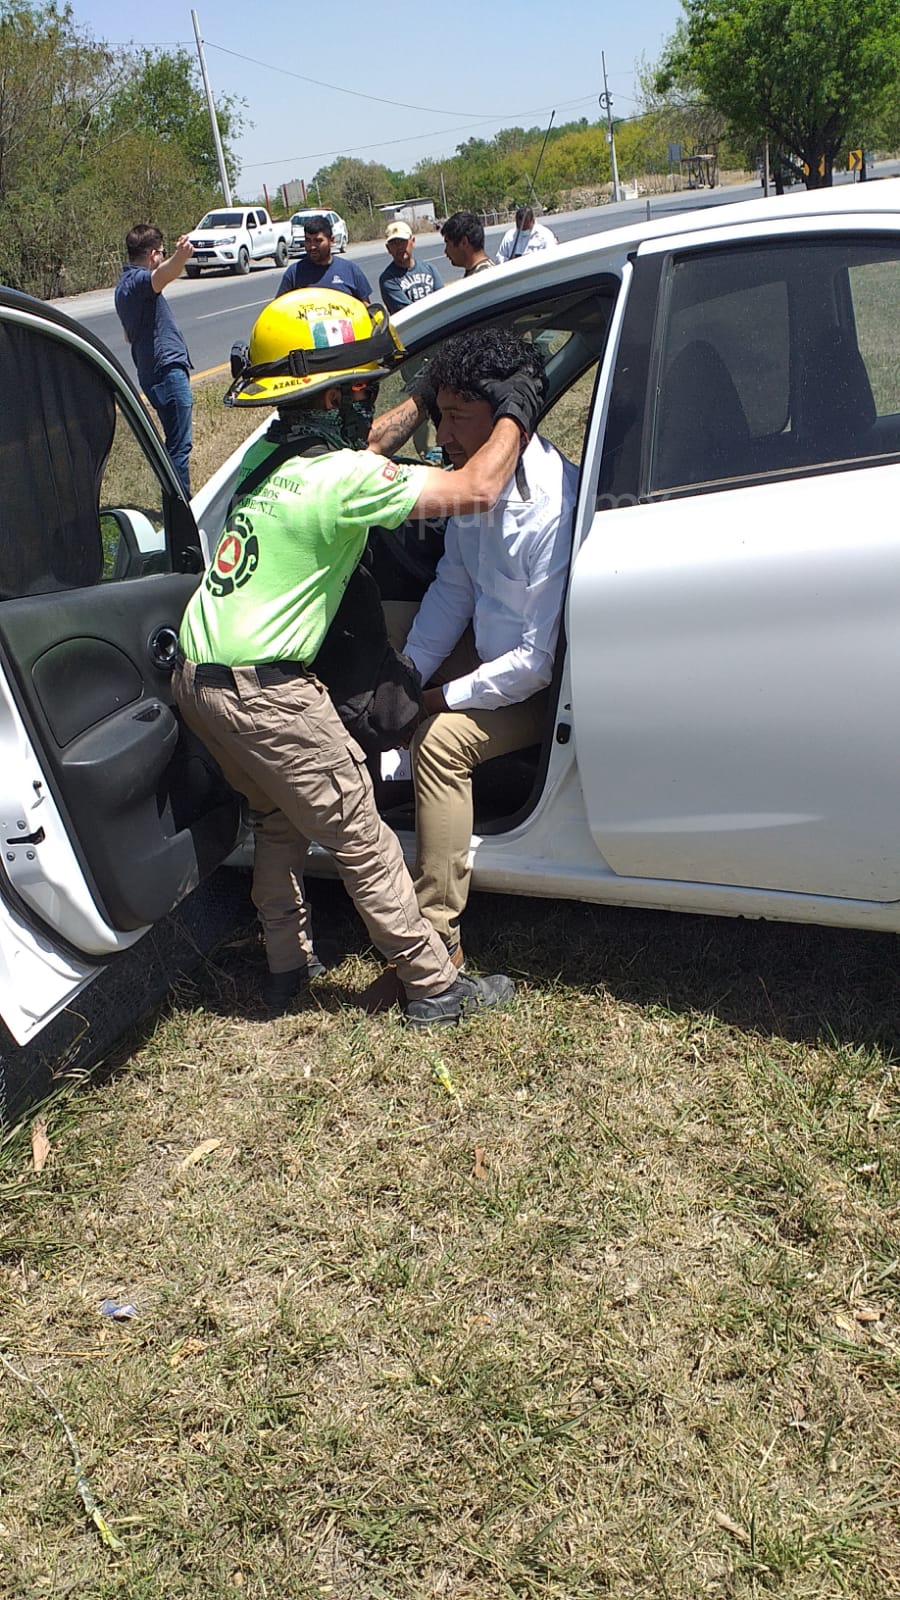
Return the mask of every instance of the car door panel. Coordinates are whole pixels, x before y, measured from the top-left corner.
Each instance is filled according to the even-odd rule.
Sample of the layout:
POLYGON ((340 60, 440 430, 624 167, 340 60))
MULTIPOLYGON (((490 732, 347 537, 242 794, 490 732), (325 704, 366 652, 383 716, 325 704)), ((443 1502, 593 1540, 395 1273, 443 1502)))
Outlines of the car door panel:
POLYGON ((763 486, 600 514, 576 561, 568 616, 577 756, 591 832, 606 861, 618 874, 772 889, 875 901, 900 899, 900 856, 895 847, 900 788, 900 749, 891 735, 900 687, 897 646, 900 592, 896 518, 886 513, 900 491, 900 466, 787 485, 763 486))
POLYGON ((873 344, 893 323, 900 258, 896 237, 814 227, 804 220, 800 238, 767 240, 746 229, 692 252, 678 241, 658 241, 638 257, 616 365, 595 517, 575 563, 568 617, 577 758, 591 835, 607 863, 622 876, 727 885, 890 904, 900 898, 900 858, 895 848, 900 772, 893 727, 898 693, 897 628, 900 621, 900 537, 895 510, 900 464, 884 459, 900 421, 897 381, 878 372, 845 309, 851 280, 873 344))
POLYGON ((160 919, 200 880, 202 838, 235 831, 234 802, 211 761, 206 761, 171 709, 168 668, 153 662, 154 640, 170 641, 176 633, 185 604, 197 581, 192 575, 171 574, 113 586, 9 601, 0 610, 0 645, 31 737, 44 754, 47 776, 70 825, 100 907, 113 928, 126 933, 160 919))
POLYGON ((240 806, 212 759, 182 724, 173 706, 170 676, 181 618, 203 564, 198 531, 136 393, 109 353, 63 316, 5 291, 0 294, 0 366, 14 370, 19 406, 0 422, 0 447, 10 472, 0 545, 0 851, 0 1012, 20 1042, 79 990, 97 963, 131 946, 142 931, 168 913, 230 852, 240 831, 240 806), (133 495, 129 504, 107 514, 100 502, 108 491, 133 495))

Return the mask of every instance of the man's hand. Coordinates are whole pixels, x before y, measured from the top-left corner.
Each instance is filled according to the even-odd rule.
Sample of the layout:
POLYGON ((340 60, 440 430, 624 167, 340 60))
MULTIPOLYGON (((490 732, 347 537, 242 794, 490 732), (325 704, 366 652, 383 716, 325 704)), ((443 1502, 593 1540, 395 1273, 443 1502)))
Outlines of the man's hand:
POLYGON ((188 235, 183 235, 178 238, 175 249, 172 253, 172 259, 178 259, 180 268, 194 255, 194 247, 188 235))
POLYGON ((151 281, 154 291, 158 294, 179 277, 185 264, 194 255, 194 248, 188 235, 180 236, 172 253, 151 270, 151 281))
POLYGON ((545 397, 546 387, 543 378, 537 379, 527 371, 521 371, 505 379, 490 379, 483 381, 480 386, 485 398, 491 406, 495 422, 506 416, 516 422, 529 440, 534 433, 545 397))

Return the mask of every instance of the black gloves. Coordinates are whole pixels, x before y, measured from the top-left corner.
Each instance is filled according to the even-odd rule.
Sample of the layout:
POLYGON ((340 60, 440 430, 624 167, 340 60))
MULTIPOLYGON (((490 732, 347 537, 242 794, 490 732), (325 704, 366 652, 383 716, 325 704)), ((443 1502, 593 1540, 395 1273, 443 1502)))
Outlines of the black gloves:
POLYGON ((537 377, 525 371, 520 371, 505 379, 489 379, 481 382, 480 387, 482 393, 491 406, 495 422, 503 417, 512 418, 521 428, 529 440, 534 432, 539 418, 545 395, 545 383, 543 376, 537 377))

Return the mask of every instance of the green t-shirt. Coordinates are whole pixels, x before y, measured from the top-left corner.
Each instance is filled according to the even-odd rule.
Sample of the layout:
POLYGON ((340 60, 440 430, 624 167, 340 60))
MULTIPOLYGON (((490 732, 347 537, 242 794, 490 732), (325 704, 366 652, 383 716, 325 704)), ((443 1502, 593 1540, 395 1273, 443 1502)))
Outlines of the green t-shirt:
MULTIPOLYGON (((236 666, 278 661, 312 662, 335 614, 348 581, 361 557, 370 525, 397 527, 406 519, 420 494, 427 468, 401 465, 367 451, 341 450, 310 458, 298 456, 283 462, 231 512, 205 578, 187 606, 180 630, 180 646, 186 657, 196 662, 236 666)), ((275 448, 262 440, 247 455, 245 477, 275 448)))

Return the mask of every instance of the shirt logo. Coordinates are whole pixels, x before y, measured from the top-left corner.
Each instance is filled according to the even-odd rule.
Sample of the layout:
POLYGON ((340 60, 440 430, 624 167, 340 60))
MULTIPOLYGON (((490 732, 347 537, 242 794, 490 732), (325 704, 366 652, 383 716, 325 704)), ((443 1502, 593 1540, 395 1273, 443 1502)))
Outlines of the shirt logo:
POLYGON ((396 479, 399 473, 399 469, 398 465, 392 462, 387 462, 382 469, 382 477, 386 480, 390 482, 396 479))
POLYGON ((258 539, 253 530, 252 522, 245 512, 239 510, 229 518, 205 581, 206 588, 218 599, 228 596, 247 582, 258 565, 259 549, 258 539))

